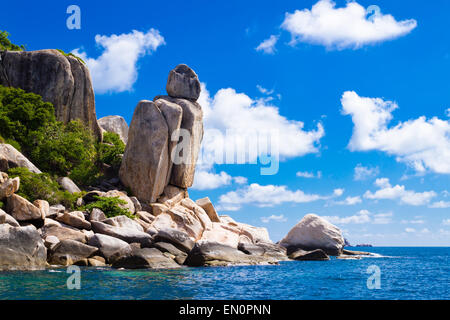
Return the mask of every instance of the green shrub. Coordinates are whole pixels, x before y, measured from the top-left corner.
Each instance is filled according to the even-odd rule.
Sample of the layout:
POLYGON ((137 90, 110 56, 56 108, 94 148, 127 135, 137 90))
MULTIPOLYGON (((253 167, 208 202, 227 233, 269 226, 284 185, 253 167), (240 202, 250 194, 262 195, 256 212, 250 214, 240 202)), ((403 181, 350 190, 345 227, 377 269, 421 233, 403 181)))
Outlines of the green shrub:
POLYGON ((99 143, 98 148, 98 156, 100 161, 107 164, 112 166, 115 168, 119 168, 122 160, 122 156, 125 150, 125 145, 118 134, 110 132, 105 132, 103 135, 103 143, 99 143))
POLYGON ((0 202, 0 209, 3 209, 5 206, 3 202, 1 200, 0 202))
POLYGON ((84 209, 91 211, 95 208, 102 210, 108 218, 124 215, 132 219, 135 217, 127 210, 120 207, 119 205, 127 204, 127 202, 117 197, 103 197, 95 196, 96 201, 85 206, 84 209))
POLYGON ((7 38, 11 35, 8 32, 4 31, 0 31, 0 50, 19 51, 23 51, 25 50, 25 46, 21 45, 20 46, 18 45, 12 44, 10 40, 7 38))
POLYGON ((39 199, 48 201, 50 205, 58 204, 62 204, 67 208, 74 209, 77 199, 83 195, 81 194, 72 194, 66 191, 60 189, 59 184, 48 174, 44 173, 38 174, 30 172, 27 168, 13 168, 8 170, 8 174, 10 178, 20 177, 20 187, 17 194, 32 202, 39 199))
POLYGON ((62 54, 66 56, 70 56, 75 58, 81 62, 81 63, 85 64, 84 60, 77 56, 71 53, 67 53, 60 49, 55 49, 58 51, 62 54))

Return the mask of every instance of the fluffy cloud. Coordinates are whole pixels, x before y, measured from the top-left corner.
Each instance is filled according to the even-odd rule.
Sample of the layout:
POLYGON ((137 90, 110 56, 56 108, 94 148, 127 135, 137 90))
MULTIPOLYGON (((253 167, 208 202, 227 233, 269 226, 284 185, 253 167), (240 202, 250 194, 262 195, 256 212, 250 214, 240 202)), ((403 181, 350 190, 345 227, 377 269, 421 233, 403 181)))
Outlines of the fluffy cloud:
POLYGON ((267 39, 265 40, 261 43, 254 49, 257 51, 261 51, 265 53, 266 54, 274 54, 276 50, 275 51, 275 46, 280 36, 272 35, 267 39))
POLYGON ((377 13, 368 18, 366 9, 356 2, 351 1, 347 2, 346 6, 341 8, 335 8, 336 4, 330 0, 319 0, 311 9, 297 10, 293 13, 286 13, 285 19, 281 26, 284 29, 290 32, 292 37, 291 44, 294 45, 301 42, 323 45, 330 49, 359 48, 363 46, 397 38, 405 35, 412 31, 417 25, 417 23, 414 19, 400 21, 396 21, 392 15, 387 14, 377 13))
POLYGON ((81 57, 88 65, 96 92, 100 93, 111 92, 121 92, 131 90, 138 77, 137 66, 138 59, 153 52, 160 46, 165 44, 164 39, 160 34, 158 30, 152 29, 145 33, 134 30, 131 33, 125 34, 107 36, 103 35, 96 35, 95 40, 98 46, 103 48, 102 54, 97 58, 88 57, 87 54, 80 49, 76 49, 71 52, 81 57))
POLYGON ((219 173, 215 173, 204 170, 199 170, 195 172, 194 184, 191 189, 202 190, 206 190, 217 189, 217 188, 229 185, 233 182, 239 184, 247 184, 247 178, 238 176, 239 177, 233 177, 223 171, 219 173))
POLYGON ((398 161, 404 162, 419 172, 431 171, 443 174, 450 174, 450 121, 442 120, 435 117, 428 120, 423 116, 417 119, 399 123, 395 126, 389 128, 388 123, 393 119, 392 112, 399 107, 393 102, 383 100, 379 98, 371 98, 361 97, 353 91, 348 91, 343 94, 341 101, 343 114, 351 115, 354 126, 352 137, 349 144, 349 149, 353 151, 362 151, 379 150, 395 156, 398 161))
POLYGON ((287 220, 288 219, 283 216, 285 215, 272 215, 268 217, 261 217, 261 221, 264 223, 270 223, 271 221, 280 222, 286 222, 287 220))
POLYGON ((360 181, 365 180, 369 178, 377 176, 379 173, 379 168, 377 167, 373 168, 367 167, 365 167, 360 164, 358 164, 354 169, 354 180, 356 181, 360 181))
POLYGON ((436 209, 441 209, 450 208, 450 201, 440 201, 433 203, 428 207, 436 209))
POLYGON ((378 200, 385 199, 394 200, 398 199, 401 203, 416 206, 424 205, 430 202, 431 199, 438 195, 433 191, 428 191, 420 193, 415 192, 410 190, 406 190, 405 186, 395 185, 397 186, 392 186, 387 178, 376 179, 375 185, 380 188, 374 193, 367 191, 364 195, 365 198, 374 200, 378 200))
POLYGON ((343 217, 337 216, 324 216, 323 218, 331 223, 338 224, 365 224, 369 223, 376 224, 387 224, 391 222, 393 214, 389 212, 387 213, 372 214, 367 210, 360 210, 357 214, 350 216, 343 217))
POLYGON ((308 194, 301 190, 289 190, 286 186, 266 185, 261 185, 254 183, 245 187, 222 195, 219 200, 220 208, 227 211, 235 211, 240 209, 243 204, 252 204, 261 207, 271 207, 285 203, 305 203, 328 199, 334 196, 323 196, 316 194, 308 194))
POLYGON ((306 178, 310 179, 315 178, 320 179, 322 176, 322 172, 320 171, 319 170, 316 174, 312 172, 298 172, 297 171, 296 176, 302 178, 306 178))
POLYGON ((341 201, 338 201, 334 202, 334 204, 339 205, 346 205, 350 206, 351 205, 355 205, 361 203, 362 201, 361 197, 357 196, 352 197, 350 196, 341 201))
POLYGON ((243 93, 237 93, 233 88, 221 89, 212 98, 203 83, 199 102, 203 107, 205 132, 202 144, 201 162, 218 163, 238 164, 247 163, 256 163, 259 156, 267 154, 264 145, 271 148, 281 159, 286 158, 302 156, 306 154, 318 152, 319 142, 325 133, 322 124, 318 123, 315 129, 305 131, 303 122, 288 119, 280 114, 277 107, 269 104, 264 100, 254 100, 243 93))

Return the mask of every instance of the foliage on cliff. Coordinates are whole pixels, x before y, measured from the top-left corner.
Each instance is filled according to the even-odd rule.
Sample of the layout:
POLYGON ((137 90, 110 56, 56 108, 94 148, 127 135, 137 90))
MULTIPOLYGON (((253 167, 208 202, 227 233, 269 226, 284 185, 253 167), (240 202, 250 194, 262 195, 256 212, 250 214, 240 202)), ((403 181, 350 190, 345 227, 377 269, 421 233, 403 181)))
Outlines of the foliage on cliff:
POLYGON ((122 160, 122 156, 125 150, 125 145, 118 134, 110 132, 105 132, 103 135, 103 143, 100 143, 98 147, 99 160, 103 163, 109 164, 115 168, 118 169, 120 165, 122 160))
POLYGON ((8 32, 0 30, 0 52, 1 50, 18 51, 23 51, 25 50, 25 46, 21 45, 16 45, 14 44, 8 39, 10 35, 8 32))
POLYGON ((127 210, 122 208, 118 205, 128 204, 123 200, 117 197, 103 197, 95 196, 96 201, 85 206, 85 209, 92 211, 92 209, 97 208, 104 212, 108 218, 124 215, 132 219, 136 217, 127 210))

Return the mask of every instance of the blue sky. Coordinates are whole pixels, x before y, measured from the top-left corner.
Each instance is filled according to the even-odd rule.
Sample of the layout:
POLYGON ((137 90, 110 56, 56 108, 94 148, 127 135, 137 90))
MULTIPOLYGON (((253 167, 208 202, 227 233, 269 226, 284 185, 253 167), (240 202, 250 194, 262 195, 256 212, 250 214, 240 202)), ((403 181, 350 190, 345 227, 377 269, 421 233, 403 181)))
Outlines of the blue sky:
POLYGON ((97 117, 119 114, 129 122, 137 102, 164 93, 168 72, 179 63, 186 63, 196 71, 205 87, 200 100, 208 113, 204 123, 208 129, 218 128, 223 131, 242 123, 246 129, 259 131, 269 128, 279 129, 281 138, 280 153, 282 160, 277 174, 265 177, 260 174, 261 165, 251 164, 230 164, 199 167, 195 189, 189 190, 192 199, 209 196, 221 213, 250 224, 267 227, 273 241, 280 240, 307 212, 326 217, 341 228, 351 243, 372 243, 376 245, 450 245, 450 39, 448 35, 450 3, 444 0, 434 1, 432 6, 420 1, 359 1, 355 2, 321 0, 307 1, 170 1, 123 1, 30 2, 25 5, 9 1, 0 13, 0 29, 11 33, 13 42, 26 45, 28 50, 58 48, 68 52, 74 50, 88 61, 96 90, 97 117), (81 8, 81 30, 68 30, 66 8, 74 3, 81 8), (365 9, 374 4, 382 11, 375 16, 365 9))

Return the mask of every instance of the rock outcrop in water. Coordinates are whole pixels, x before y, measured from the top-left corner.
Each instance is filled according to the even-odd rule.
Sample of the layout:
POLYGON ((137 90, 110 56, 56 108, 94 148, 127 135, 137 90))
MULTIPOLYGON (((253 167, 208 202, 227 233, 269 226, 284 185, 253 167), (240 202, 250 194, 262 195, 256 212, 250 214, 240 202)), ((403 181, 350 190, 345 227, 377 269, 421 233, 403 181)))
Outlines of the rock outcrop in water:
POLYGON ((95 107, 95 98, 89 71, 85 64, 73 56, 63 54, 57 50, 50 50, 28 51, 1 51, 0 54, 1 59, 0 64, 0 85, 9 86, 22 89, 28 92, 32 92, 41 96, 45 102, 51 102, 55 108, 55 113, 57 120, 66 123, 72 120, 78 119, 87 124, 97 138, 101 139, 101 132, 97 121, 95 107))

